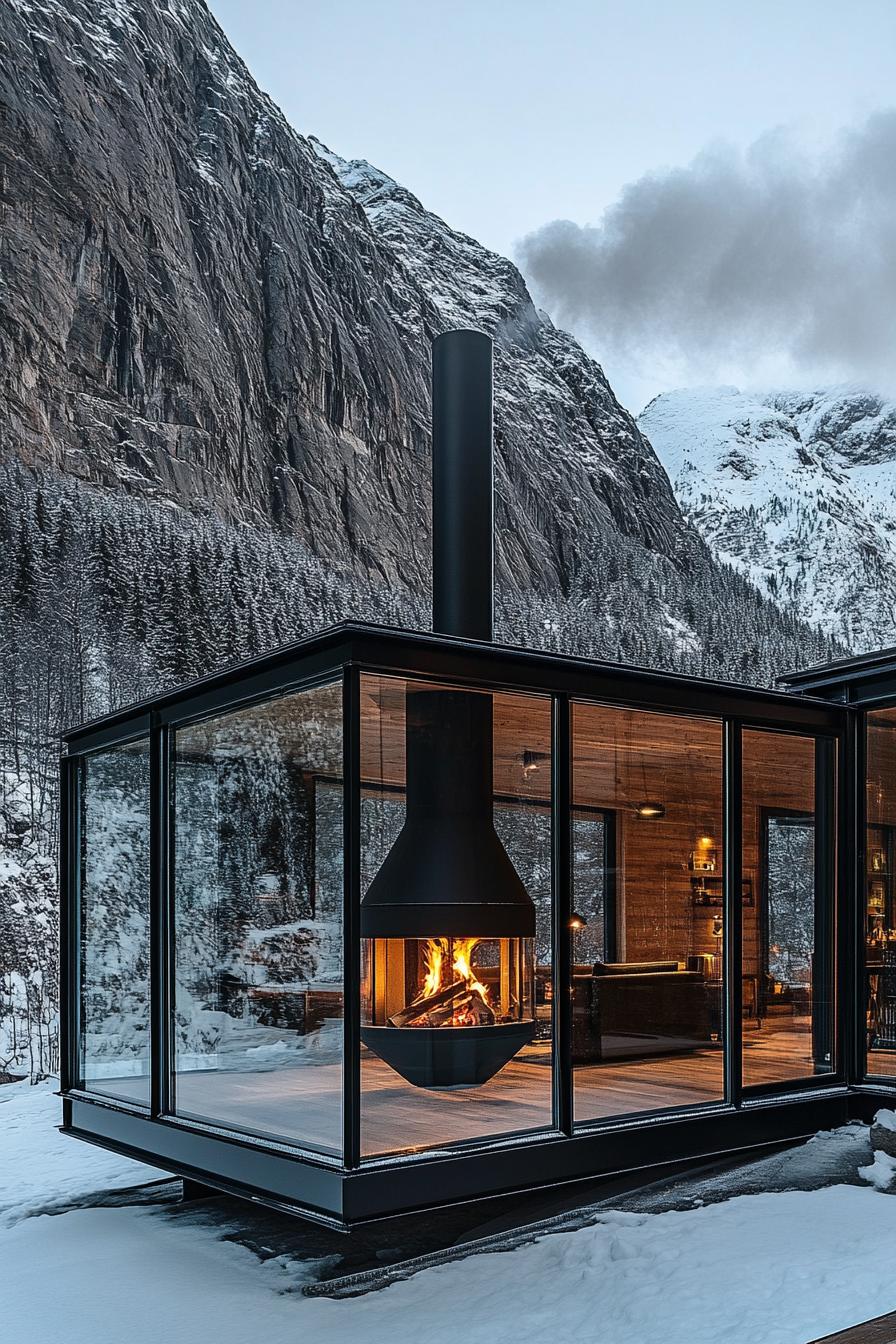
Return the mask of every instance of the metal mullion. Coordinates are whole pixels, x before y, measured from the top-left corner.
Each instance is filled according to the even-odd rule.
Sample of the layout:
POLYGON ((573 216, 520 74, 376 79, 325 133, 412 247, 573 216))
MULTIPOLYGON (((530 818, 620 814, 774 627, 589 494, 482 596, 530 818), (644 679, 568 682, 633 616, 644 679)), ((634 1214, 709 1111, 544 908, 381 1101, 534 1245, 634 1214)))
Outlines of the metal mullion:
POLYGON ((840 765, 845 805, 838 831, 841 836, 841 850, 851 849, 852 860, 846 853, 841 853, 839 865, 840 884, 837 899, 840 912, 837 956, 839 969, 838 982, 840 1006, 838 1019, 841 1029, 841 1064, 848 1084, 863 1082, 867 1075, 867 974, 866 970, 867 774, 867 714, 851 710, 848 717, 843 759, 840 765))
POLYGON ((80 1010, 80 955, 81 947, 79 874, 80 834, 80 758, 63 756, 60 760, 60 847, 59 876, 61 949, 60 966, 60 1085, 63 1092, 80 1085, 80 1045, 81 1033, 80 1010))
POLYGON ((815 882, 812 996, 812 1054, 815 1068, 827 1064, 832 1074, 835 1069, 835 966, 834 959, 836 920, 836 908, 833 903, 836 891, 836 842, 834 829, 836 822, 836 739, 818 735, 815 739, 815 805, 814 848, 815 882))
POLYGON ((170 841, 170 750, 168 730, 155 716, 150 733, 150 916, 151 1050, 151 1111, 154 1116, 172 1113, 175 1106, 172 1075, 171 1044, 173 965, 173 923, 171 905, 173 892, 170 841))
POLYGON ((572 909, 572 799, 571 704, 568 696, 559 693, 552 698, 552 727, 551 780, 553 922, 552 929, 554 988, 553 1032, 554 1038, 554 1125, 563 1132, 572 1135, 574 1121, 573 1107, 572 1036, 572 934, 570 928, 572 909))
POLYGON ((726 1101, 737 1108, 741 1105, 743 1089, 742 1049, 743 1043, 743 1000, 742 981, 743 925, 742 886, 743 862, 743 818, 742 723, 735 719, 726 719, 724 723, 723 758, 723 865, 724 965, 723 1007, 726 1101))
POLYGON ((360 1117, 361 1095, 360 1048, 360 1013, 361 952, 360 941, 360 774, 360 671, 356 665, 347 665, 343 670, 343 878, 343 955, 344 977, 343 1041, 343 1159, 346 1169, 358 1168, 361 1158, 360 1117))

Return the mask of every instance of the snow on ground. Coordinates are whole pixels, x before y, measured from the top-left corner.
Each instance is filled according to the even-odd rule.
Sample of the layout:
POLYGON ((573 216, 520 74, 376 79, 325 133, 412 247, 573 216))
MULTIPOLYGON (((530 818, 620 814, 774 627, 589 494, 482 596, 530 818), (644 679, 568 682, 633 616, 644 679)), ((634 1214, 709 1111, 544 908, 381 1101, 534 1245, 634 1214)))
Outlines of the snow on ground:
POLYGON ((61 1122, 61 1105, 54 1082, 46 1082, 33 1086, 23 1083, 0 1086, 0 1230, 47 1208, 66 1207, 98 1194, 170 1178, 166 1173, 84 1143, 77 1143, 59 1133, 57 1127, 61 1122))
POLYGON ((15 1339, 37 1344, 66 1340, 94 1344, 145 1343, 166 1337, 173 1344, 244 1344, 247 1337, 275 1344, 323 1340, 333 1344, 363 1339, 365 1344, 507 1344, 543 1338, 558 1344, 712 1344, 753 1339, 768 1344, 799 1344, 896 1308, 896 1288, 882 1268, 881 1250, 896 1241, 896 1199, 868 1187, 837 1185, 815 1190, 745 1195, 712 1205, 662 1213, 601 1212, 595 1225, 543 1238, 511 1252, 480 1254, 433 1268, 375 1294, 336 1301, 301 1296, 301 1288, 314 1274, 314 1266, 281 1255, 264 1261, 227 1237, 228 1227, 174 1214, 170 1206, 82 1207, 49 1215, 38 1210, 86 1199, 90 1191, 157 1178, 157 1172, 57 1135, 58 1103, 48 1088, 0 1087, 0 1191, 6 1212, 0 1223, 0 1282, 19 1313, 15 1339))

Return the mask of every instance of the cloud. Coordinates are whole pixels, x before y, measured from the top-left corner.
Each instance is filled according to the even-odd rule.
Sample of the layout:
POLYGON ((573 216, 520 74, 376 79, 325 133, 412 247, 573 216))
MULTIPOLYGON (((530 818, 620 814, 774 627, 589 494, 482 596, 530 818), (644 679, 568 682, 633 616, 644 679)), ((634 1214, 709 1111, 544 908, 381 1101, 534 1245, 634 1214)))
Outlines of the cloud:
POLYGON ((705 150, 689 166, 650 173, 627 186, 595 227, 558 219, 528 236, 520 243, 520 261, 538 301, 559 321, 579 332, 607 363, 652 372, 657 386, 675 381, 798 379, 863 381, 887 391, 896 388, 896 110, 886 110, 841 135, 824 154, 809 153, 784 132, 768 133, 744 152, 723 144, 705 150))

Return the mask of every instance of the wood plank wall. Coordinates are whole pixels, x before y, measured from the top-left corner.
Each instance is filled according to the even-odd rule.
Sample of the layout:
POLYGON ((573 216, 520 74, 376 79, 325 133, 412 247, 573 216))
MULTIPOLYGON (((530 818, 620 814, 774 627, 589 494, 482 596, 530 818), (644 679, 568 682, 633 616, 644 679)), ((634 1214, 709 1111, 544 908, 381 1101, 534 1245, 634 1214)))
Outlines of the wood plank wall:
POLYGON ((722 872, 722 725, 719 721, 646 713, 592 705, 576 705, 573 718, 574 770, 574 804, 613 808, 617 814, 618 869, 617 874, 618 952, 619 960, 685 960, 691 954, 717 954, 718 944, 712 934, 714 910, 693 905, 689 859, 701 839, 717 852, 717 875, 722 872), (643 801, 657 801, 666 808, 663 818, 641 819, 635 809, 643 801))
POLYGON ((867 759, 867 819, 869 825, 896 825, 896 709, 871 712, 868 716, 867 759))

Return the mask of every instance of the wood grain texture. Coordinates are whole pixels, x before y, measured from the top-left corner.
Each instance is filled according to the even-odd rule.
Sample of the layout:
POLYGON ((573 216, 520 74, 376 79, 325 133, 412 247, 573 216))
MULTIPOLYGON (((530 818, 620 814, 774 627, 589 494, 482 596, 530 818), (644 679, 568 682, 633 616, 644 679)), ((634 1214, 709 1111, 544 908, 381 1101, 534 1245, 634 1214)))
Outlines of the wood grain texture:
MULTIPOLYGON (((528 1046, 487 1084, 473 1088, 431 1091, 413 1087, 367 1049, 362 1050, 362 1149, 365 1156, 425 1149, 551 1127, 551 1063, 549 1042, 528 1046)), ((177 1079, 178 1114, 330 1150, 341 1129, 341 1066, 335 1062, 253 1072, 222 1071, 182 1072, 177 1079)), ((722 1049, 712 1047, 689 1054, 584 1066, 575 1070, 575 1116, 581 1122, 721 1100, 722 1049)), ((744 1051, 761 1057, 769 1077, 787 1080, 793 1076, 794 1053, 803 1049, 803 1039, 787 1029, 747 1032, 744 1051)))
POLYGON ((811 1344, 896 1344, 896 1311, 827 1336, 811 1341, 811 1344))

